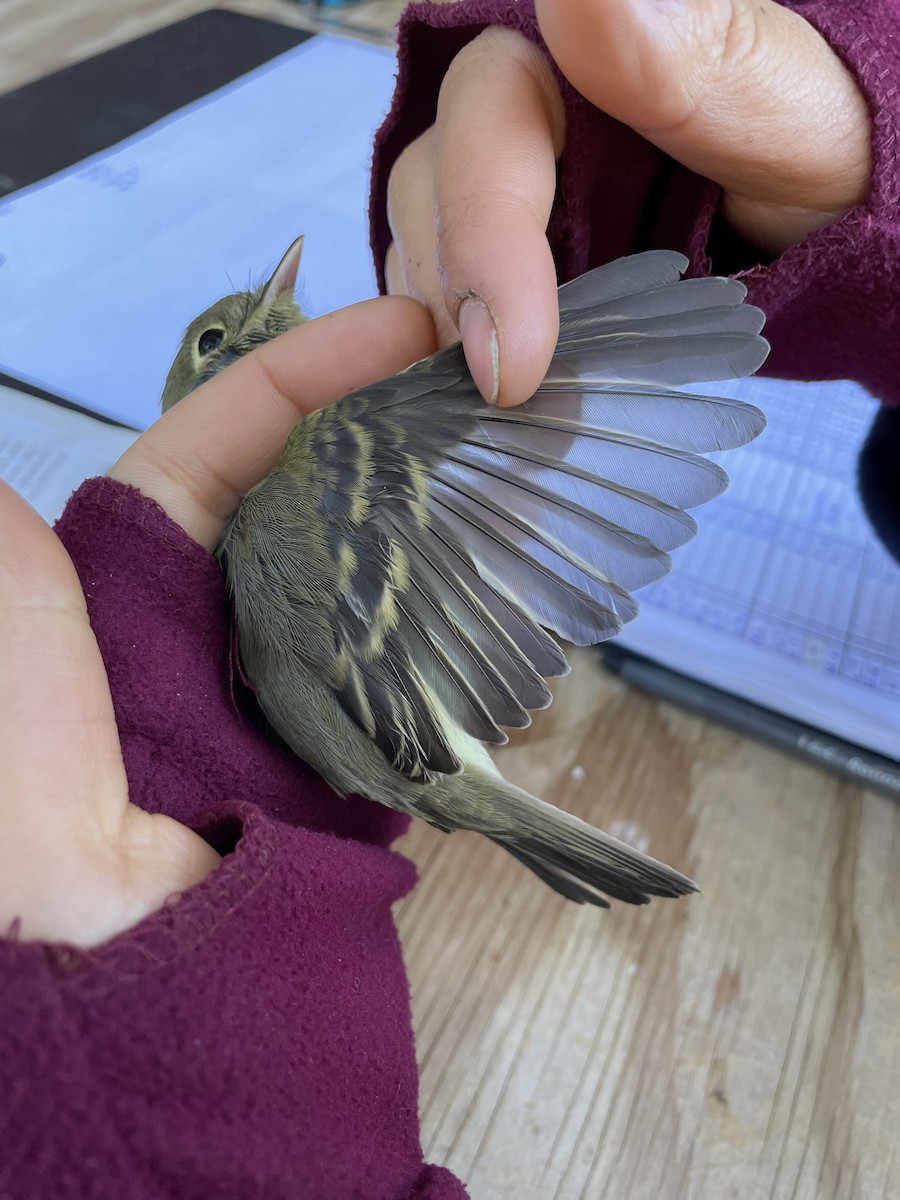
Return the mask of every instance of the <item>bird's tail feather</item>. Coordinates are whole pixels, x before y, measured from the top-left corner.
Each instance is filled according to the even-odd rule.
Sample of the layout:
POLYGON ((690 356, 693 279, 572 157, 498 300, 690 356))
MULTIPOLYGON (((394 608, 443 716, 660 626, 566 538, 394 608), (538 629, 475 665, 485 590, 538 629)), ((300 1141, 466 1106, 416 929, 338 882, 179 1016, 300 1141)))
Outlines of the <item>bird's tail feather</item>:
POLYGON ((471 780, 479 794, 479 802, 467 816, 466 827, 479 829, 531 870, 542 881, 571 901, 609 907, 604 895, 632 904, 646 904, 652 896, 673 898, 698 891, 696 884, 681 873, 599 830, 579 818, 541 800, 499 778, 475 778, 471 780))

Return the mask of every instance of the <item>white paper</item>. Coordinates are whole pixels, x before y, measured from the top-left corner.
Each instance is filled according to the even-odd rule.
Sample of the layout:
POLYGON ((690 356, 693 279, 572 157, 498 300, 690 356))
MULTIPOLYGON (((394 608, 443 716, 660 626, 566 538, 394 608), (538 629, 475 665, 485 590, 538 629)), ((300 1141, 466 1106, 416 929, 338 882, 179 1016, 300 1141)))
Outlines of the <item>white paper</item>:
POLYGON ((875 401, 861 388, 848 382, 800 384, 758 378, 719 388, 761 406, 768 418, 768 430, 746 449, 715 456, 727 469, 732 483, 724 496, 694 511, 701 529, 694 541, 673 553, 673 573, 640 592, 641 614, 619 637, 621 643, 666 665, 894 758, 900 756, 900 567, 878 543, 861 508, 855 482, 859 450, 876 411, 875 401))
POLYGON ((222 295, 264 278, 297 234, 305 234, 299 298, 312 316, 376 294, 368 243, 367 200, 372 138, 390 102, 396 58, 387 48, 321 34, 113 148, 0 202, 0 365, 11 374, 73 397, 88 407, 143 429, 155 419, 164 378, 186 323, 222 295))
POLYGON ((134 431, 110 425, 85 415, 0 385, 0 476, 28 500, 47 521, 52 523, 60 514, 68 498, 84 479, 105 473, 137 436, 134 431))
MULTIPOLYGON (((146 426, 155 418, 162 383, 184 325, 221 294, 263 278, 298 232, 305 233, 301 299, 311 316, 375 293, 367 241, 366 201, 372 135, 389 103, 395 57, 383 48, 321 35, 109 151, 0 203, 0 366, 134 425, 146 426)), ((900 570, 877 544, 859 507, 855 485, 856 454, 874 413, 874 402, 854 384, 785 384, 760 379, 733 388, 766 410, 771 428, 749 448, 723 457, 734 483, 726 496, 698 510, 701 534, 674 555, 674 574, 641 593, 642 614, 622 635, 623 643, 668 665, 896 757, 900 743, 900 570)), ((3 396, 0 432, 33 439, 32 459, 10 452, 8 461, 47 516, 54 516, 71 487, 117 458, 123 433, 36 402, 32 413, 3 396)))

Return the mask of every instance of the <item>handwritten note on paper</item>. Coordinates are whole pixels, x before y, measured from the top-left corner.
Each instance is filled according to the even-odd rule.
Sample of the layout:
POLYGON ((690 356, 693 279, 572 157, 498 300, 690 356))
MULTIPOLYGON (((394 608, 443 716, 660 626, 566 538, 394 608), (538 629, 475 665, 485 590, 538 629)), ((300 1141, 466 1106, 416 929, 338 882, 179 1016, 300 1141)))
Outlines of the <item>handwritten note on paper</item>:
POLYGON ((385 48, 322 34, 111 149, 0 202, 0 367, 107 415, 144 428, 156 418, 163 379, 186 323, 221 295, 262 279, 298 233, 306 234, 299 298, 312 316, 375 294, 375 284, 368 246, 367 196, 372 137, 389 104, 395 71, 395 55, 385 48))

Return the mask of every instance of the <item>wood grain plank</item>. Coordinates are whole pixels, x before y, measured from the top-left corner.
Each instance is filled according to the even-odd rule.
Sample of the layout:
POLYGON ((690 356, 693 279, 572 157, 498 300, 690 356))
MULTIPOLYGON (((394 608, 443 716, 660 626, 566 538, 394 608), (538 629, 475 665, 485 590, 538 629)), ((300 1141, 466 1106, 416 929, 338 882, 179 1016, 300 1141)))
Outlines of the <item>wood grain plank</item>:
POLYGON ((493 846, 416 827, 401 847, 423 866, 421 884, 397 914, 410 969, 422 1074, 423 1135, 428 1153, 461 1173, 479 1200, 507 1197, 564 1200, 666 1198, 844 1200, 900 1194, 894 1130, 900 1095, 900 919, 897 858, 900 811, 889 802, 633 692, 600 673, 590 653, 578 652, 572 676, 558 686, 558 702, 497 756, 509 777, 695 874, 704 894, 684 901, 599 913, 570 906, 544 891, 493 846))

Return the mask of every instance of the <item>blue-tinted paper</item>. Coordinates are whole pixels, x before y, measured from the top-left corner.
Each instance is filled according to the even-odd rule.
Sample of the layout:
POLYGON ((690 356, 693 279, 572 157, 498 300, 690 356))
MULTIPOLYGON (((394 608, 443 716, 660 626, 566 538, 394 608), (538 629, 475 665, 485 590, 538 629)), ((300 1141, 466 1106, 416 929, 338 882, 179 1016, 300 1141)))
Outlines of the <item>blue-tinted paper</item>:
POLYGON ((155 420, 163 380, 185 324, 220 295, 264 277, 298 233, 306 234, 299 295, 309 315, 317 315, 376 293, 368 246, 367 197, 372 137, 391 101, 396 57, 386 48, 322 34, 88 161, 0 201, 0 367, 126 422, 143 427, 155 420))

